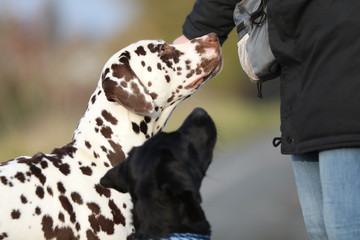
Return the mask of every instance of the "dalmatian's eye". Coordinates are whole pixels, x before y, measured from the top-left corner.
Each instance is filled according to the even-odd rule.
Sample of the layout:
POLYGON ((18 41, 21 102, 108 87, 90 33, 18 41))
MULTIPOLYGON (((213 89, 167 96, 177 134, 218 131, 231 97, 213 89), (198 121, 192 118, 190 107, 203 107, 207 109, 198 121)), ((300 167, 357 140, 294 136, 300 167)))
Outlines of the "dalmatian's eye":
POLYGON ((162 56, 162 54, 170 53, 173 49, 172 47, 166 44, 163 44, 159 46, 159 52, 162 56))
POLYGON ((165 46, 166 45, 160 45, 159 49, 160 53, 163 52, 165 52, 166 51, 165 46))

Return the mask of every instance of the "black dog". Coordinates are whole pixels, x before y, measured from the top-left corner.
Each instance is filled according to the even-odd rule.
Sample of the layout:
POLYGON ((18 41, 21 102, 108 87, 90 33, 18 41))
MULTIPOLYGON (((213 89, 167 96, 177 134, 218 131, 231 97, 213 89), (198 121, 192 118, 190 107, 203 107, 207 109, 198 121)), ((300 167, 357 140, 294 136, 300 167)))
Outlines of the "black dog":
POLYGON ((216 129, 214 123, 208 114, 202 108, 196 108, 186 119, 182 125, 177 131, 169 133, 160 132, 142 145, 131 150, 127 159, 109 171, 101 180, 101 184, 106 187, 113 188, 123 193, 130 192, 134 204, 133 213, 133 222, 136 230, 135 239, 156 239, 163 238, 172 239, 174 232, 178 239, 210 239, 210 226, 201 207, 200 186, 211 161, 216 139, 216 129))

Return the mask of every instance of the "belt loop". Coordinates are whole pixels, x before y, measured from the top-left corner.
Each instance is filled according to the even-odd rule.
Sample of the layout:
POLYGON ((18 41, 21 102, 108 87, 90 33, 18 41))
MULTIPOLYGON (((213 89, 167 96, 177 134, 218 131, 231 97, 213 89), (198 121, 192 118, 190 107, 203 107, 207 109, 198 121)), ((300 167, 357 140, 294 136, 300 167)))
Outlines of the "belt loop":
POLYGON ((276 147, 277 147, 282 143, 281 138, 282 137, 275 137, 272 142, 273 146, 276 147))

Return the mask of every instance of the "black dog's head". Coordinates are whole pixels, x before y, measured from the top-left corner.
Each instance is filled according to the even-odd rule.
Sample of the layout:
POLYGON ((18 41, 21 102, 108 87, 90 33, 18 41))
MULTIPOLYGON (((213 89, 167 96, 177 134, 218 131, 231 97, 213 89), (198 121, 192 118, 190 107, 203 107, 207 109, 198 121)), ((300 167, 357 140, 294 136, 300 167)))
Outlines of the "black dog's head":
POLYGON ((129 192, 134 202, 133 219, 136 232, 135 236, 139 239, 163 237, 170 233, 178 232, 189 232, 210 235, 210 227, 201 208, 200 186, 212 159, 212 155, 216 140, 216 129, 214 123, 208 114, 202 108, 197 108, 188 116, 182 125, 177 131, 169 133, 160 132, 142 145, 131 150, 127 159, 109 171, 101 180, 101 184, 106 187, 113 188, 123 193, 129 192))

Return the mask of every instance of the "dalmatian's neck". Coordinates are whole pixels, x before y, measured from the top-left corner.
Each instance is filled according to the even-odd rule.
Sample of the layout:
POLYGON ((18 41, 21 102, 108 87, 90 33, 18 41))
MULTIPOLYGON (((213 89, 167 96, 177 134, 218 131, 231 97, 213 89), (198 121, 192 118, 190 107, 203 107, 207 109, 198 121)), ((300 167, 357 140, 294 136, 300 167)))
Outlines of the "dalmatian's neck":
POLYGON ((87 111, 80 121, 78 126, 74 133, 73 138, 74 146, 77 150, 75 154, 86 154, 88 157, 83 159, 90 159, 95 162, 102 161, 105 167, 113 166, 125 159, 132 147, 140 145, 162 129, 175 107, 175 104, 167 108, 163 109, 157 108, 151 115, 143 116, 134 113, 117 103, 108 101, 101 86, 100 82, 98 86, 89 101, 87 111))

